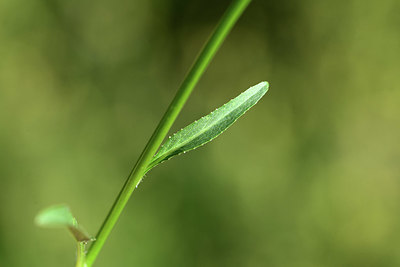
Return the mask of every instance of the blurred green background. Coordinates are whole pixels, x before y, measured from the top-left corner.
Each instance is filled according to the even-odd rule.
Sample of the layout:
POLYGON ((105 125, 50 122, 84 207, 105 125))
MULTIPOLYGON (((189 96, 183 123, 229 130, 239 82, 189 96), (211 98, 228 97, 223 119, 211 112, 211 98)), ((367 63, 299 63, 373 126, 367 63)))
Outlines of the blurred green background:
MULTIPOLYGON (((400 266, 400 89, 400 4, 399 0, 331 1, 255 0, 231 33, 197 87, 174 126, 175 131, 213 110, 249 87, 263 80, 268 80, 272 86, 263 100, 213 143, 170 161, 151 171, 134 195, 96 262, 96 266, 349 266, 400 266)), ((230 1, 136 0, 97 1, 57 0, 1 0, 0 6, 0 266, 75 266, 75 243, 66 231, 34 227, 33 218, 41 208, 58 203, 68 203, 76 216, 89 232, 95 234, 134 163, 173 96, 194 58, 230 1)))

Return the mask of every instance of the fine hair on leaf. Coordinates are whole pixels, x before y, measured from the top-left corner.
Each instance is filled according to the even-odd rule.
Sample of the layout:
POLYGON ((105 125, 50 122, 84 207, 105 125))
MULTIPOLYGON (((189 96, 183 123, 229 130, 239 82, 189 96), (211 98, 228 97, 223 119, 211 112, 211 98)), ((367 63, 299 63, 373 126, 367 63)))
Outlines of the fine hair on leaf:
POLYGON ((147 172, 159 164, 175 156, 194 149, 211 141, 222 133, 228 128, 240 117, 248 110, 257 103, 268 90, 269 86, 268 82, 261 82, 245 91, 219 108, 207 115, 187 126, 170 137, 161 147, 150 163, 146 171, 147 172))

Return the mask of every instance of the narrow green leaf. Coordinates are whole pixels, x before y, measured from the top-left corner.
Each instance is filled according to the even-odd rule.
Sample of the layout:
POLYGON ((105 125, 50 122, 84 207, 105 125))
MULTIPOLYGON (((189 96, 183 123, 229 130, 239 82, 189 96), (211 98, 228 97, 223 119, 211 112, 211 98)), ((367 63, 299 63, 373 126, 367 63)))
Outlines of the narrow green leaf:
POLYGON ((262 82, 250 88, 218 109, 212 112, 208 115, 194 122, 178 132, 168 139, 161 147, 157 154, 153 158, 147 169, 147 171, 164 161, 172 157, 191 150, 203 145, 211 141, 223 132, 237 120, 241 116, 261 99, 264 94, 268 91, 269 85, 267 82, 262 82))
POLYGON ((56 205, 45 209, 39 212, 35 218, 35 224, 41 227, 56 228, 67 228, 78 242, 86 242, 95 240, 89 234, 78 225, 77 221, 72 214, 68 206, 64 205, 56 205))

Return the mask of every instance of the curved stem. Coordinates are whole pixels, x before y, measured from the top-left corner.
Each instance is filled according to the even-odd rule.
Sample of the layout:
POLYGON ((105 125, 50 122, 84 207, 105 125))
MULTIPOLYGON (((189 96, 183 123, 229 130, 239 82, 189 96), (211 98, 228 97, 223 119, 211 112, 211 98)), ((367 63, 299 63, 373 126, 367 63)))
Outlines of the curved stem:
POLYGON ((192 91, 226 37, 251 0, 234 0, 228 8, 215 30, 194 63, 165 113, 143 151, 118 196, 100 229, 97 235, 96 240, 89 249, 87 256, 87 266, 91 266, 95 260, 123 210, 131 195, 134 190, 140 182, 144 174, 151 159, 161 144, 184 105, 188 99, 192 91))

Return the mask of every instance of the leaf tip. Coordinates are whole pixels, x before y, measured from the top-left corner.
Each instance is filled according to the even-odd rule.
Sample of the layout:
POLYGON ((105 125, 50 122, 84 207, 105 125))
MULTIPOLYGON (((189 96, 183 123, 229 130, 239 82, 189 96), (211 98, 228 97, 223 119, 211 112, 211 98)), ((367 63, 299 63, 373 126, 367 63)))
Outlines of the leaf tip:
POLYGON ((269 89, 269 85, 270 86, 268 82, 267 81, 263 81, 259 83, 258 86, 265 88, 266 93, 269 89))
POLYGON ((73 226, 75 222, 75 218, 72 215, 70 210, 68 206, 63 204, 59 204, 61 205, 54 205, 50 207, 44 209, 38 212, 34 219, 35 224, 40 227, 57 227, 61 225, 68 225, 73 226))

